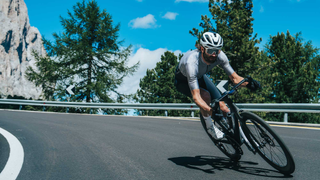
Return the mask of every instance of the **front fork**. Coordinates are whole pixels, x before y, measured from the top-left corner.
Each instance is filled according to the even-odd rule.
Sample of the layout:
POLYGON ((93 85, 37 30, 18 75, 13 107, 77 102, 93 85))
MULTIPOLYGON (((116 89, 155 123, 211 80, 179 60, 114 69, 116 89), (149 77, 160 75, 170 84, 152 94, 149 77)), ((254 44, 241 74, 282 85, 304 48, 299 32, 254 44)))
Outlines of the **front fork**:
POLYGON ((252 147, 251 143, 249 142, 242 129, 240 125, 240 122, 239 125, 240 137, 242 137, 241 141, 243 141, 243 143, 247 146, 248 150, 254 153, 255 154, 256 154, 256 150, 252 147))
POLYGON ((233 105, 232 107, 232 111, 235 112, 236 112, 233 116, 233 118, 237 118, 237 121, 234 121, 235 124, 238 123, 238 128, 235 128, 235 134, 239 134, 239 139, 236 140, 240 143, 238 144, 243 144, 243 143, 247 146, 248 150, 254 153, 255 155, 256 153, 256 151, 248 140, 242 129, 241 124, 241 123, 245 123, 242 120, 242 118, 239 112, 240 112, 244 111, 237 108, 237 107, 233 105))
MULTIPOLYGON (((243 143, 247 146, 248 150, 256 154, 256 150, 253 148, 251 144, 248 140, 243 131, 241 127, 241 116, 239 112, 242 112, 242 110, 238 109, 233 103, 230 99, 227 99, 227 104, 231 104, 229 108, 231 109, 231 112, 236 112, 231 114, 233 119, 234 126, 234 137, 233 137, 240 146, 243 143), (238 126, 235 125, 238 123, 238 126), (238 133, 238 137, 237 135, 238 133), (234 119, 235 118, 237 119, 234 119)), ((214 112, 218 112, 219 106, 220 108, 219 101, 217 100, 214 101, 214 106, 211 107, 214 109, 214 112)), ((223 118, 222 117, 222 115, 218 114, 215 114, 215 117, 217 117, 221 116, 221 117, 217 119, 223 118)), ((226 129, 228 129, 227 127, 226 129)))

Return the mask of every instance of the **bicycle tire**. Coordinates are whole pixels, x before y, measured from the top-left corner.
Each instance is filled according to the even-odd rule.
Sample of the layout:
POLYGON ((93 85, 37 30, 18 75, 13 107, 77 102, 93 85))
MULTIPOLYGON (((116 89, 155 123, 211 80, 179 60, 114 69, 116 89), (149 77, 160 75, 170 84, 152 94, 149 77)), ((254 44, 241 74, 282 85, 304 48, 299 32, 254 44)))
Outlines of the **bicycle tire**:
POLYGON ((271 127, 262 119, 258 116, 250 112, 241 112, 242 120, 242 128, 244 133, 249 141, 252 145, 257 151, 260 156, 269 164, 280 172, 286 175, 292 174, 295 170, 295 164, 292 156, 289 150, 277 133, 271 129, 271 127), (279 152, 279 154, 275 153, 279 152))
POLYGON ((228 157, 233 161, 239 161, 243 153, 241 147, 237 144, 235 140, 228 136, 222 141, 218 141, 213 138, 207 131, 207 129, 205 121, 202 115, 200 113, 200 117, 201 123, 206 133, 212 141, 218 148, 221 151, 228 157))

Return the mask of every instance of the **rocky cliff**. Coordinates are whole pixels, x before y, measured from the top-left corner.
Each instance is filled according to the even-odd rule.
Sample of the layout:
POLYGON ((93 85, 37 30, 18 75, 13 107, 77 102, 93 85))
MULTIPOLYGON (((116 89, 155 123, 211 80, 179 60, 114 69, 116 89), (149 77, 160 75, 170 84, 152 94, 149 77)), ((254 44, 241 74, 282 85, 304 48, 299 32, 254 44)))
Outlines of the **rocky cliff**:
POLYGON ((41 89, 35 87, 33 83, 28 81, 25 77, 25 71, 28 66, 35 68, 35 60, 31 53, 33 49, 43 55, 46 53, 41 40, 41 35, 37 28, 30 26, 29 22, 28 11, 24 0, 0 0, 0 95, 8 96, 9 95, 16 95, 36 99, 41 95, 41 89))

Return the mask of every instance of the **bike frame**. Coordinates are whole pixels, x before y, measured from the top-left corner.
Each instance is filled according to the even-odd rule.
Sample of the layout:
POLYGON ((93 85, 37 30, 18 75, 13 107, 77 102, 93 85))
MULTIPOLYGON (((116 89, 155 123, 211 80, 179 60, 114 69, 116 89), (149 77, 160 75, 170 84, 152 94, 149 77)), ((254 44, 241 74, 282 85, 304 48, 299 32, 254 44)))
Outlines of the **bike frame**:
MULTIPOLYGON (((237 88, 239 88, 242 83, 246 82, 250 82, 253 80, 249 75, 248 78, 244 79, 238 84, 233 87, 230 91, 226 91, 219 99, 215 99, 211 102, 211 106, 213 110, 212 116, 213 120, 219 124, 221 129, 225 136, 221 139, 216 139, 210 135, 211 139, 218 148, 224 153, 232 159, 232 158, 236 161, 238 161, 243 153, 241 146, 243 144, 247 145, 248 150, 252 151, 254 154, 259 153, 264 160, 272 166, 279 171, 284 174, 290 174, 294 172, 295 168, 295 164, 292 156, 289 150, 284 143, 276 133, 265 123, 263 119, 251 113, 242 110, 237 107, 229 97, 229 95, 232 95, 236 93, 237 88), (230 109, 231 113, 231 120, 232 124, 227 125, 222 121, 223 115, 220 109, 220 101, 224 101, 230 109), (260 136, 258 137, 252 133, 249 126, 253 125, 255 130, 257 130, 256 134, 260 136), (263 152, 262 148, 267 147, 267 152, 263 152), (277 156, 277 152, 279 152, 281 157, 277 156), (276 153, 273 149, 273 147, 277 149, 276 153), (230 149, 229 144, 233 147, 230 149), (262 137, 261 141, 259 137, 262 137)), ((202 117, 201 121, 203 126, 207 127, 202 117)))
MULTIPOLYGON (((233 102, 229 97, 229 95, 231 95, 235 94, 237 89, 239 88, 242 83, 247 82, 248 82, 248 79, 246 78, 236 85, 229 91, 227 91, 219 98, 214 100, 211 104, 211 106, 213 110, 213 118, 222 128, 224 133, 228 136, 235 140, 238 143, 239 147, 244 143, 248 148, 251 152, 252 151, 255 155, 256 151, 248 140, 243 132, 241 127, 243 122, 242 118, 240 113, 244 110, 239 109, 233 102), (223 115, 220 112, 220 107, 219 103, 220 101, 224 101, 228 106, 230 109, 233 121, 233 129, 232 127, 233 132, 229 129, 223 124, 220 121, 223 115)), ((223 142, 223 140, 215 140, 218 142, 223 142)))

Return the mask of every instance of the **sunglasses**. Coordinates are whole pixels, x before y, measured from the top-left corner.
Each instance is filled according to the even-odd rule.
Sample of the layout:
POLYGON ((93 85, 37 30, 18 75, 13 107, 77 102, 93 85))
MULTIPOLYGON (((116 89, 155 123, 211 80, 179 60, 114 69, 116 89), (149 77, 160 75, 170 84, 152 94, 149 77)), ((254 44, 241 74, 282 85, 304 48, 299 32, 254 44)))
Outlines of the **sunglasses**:
POLYGON ((214 53, 217 54, 219 53, 219 49, 206 49, 206 52, 211 55, 214 53))

